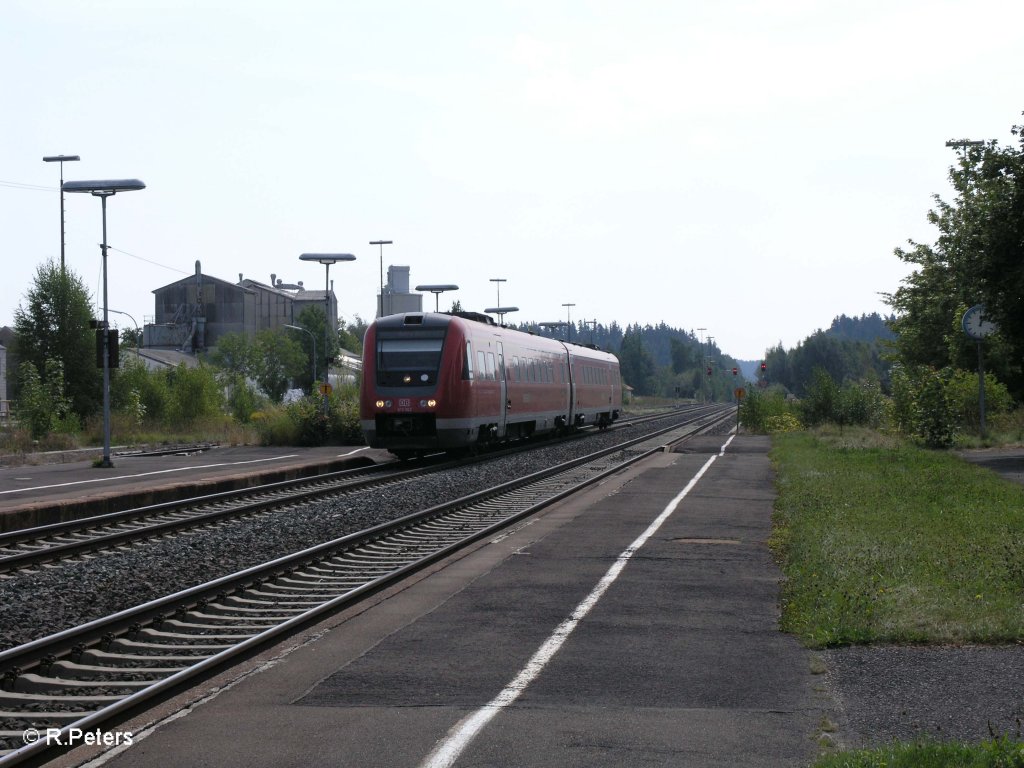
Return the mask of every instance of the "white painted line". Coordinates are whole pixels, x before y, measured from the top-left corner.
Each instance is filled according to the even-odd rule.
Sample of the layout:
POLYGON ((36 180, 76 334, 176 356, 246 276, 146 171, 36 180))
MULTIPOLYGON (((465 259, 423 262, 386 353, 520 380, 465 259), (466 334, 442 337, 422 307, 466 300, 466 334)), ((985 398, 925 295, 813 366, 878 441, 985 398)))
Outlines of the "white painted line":
POLYGON ((450 768, 481 730, 504 708, 513 703, 539 674, 572 633, 578 624, 589 612, 617 578, 629 560, 663 524, 711 466, 724 452, 736 435, 731 435, 721 448, 719 453, 712 456, 640 536, 624 550, 591 592, 575 609, 570 617, 561 623, 516 676, 494 699, 472 714, 464 718, 451 729, 420 765, 420 768, 450 768))
POLYGON ((22 488, 0 491, 0 495, 6 494, 66 487, 85 484, 137 478, 155 475, 210 468, 251 464, 293 458, 299 456, 298 454, 285 455, 252 460, 211 464, 177 468, 134 474, 112 476, 50 485, 22 488))
POLYGON ((338 454, 339 458, 350 456, 363 451, 369 450, 369 446, 363 446, 365 447, 358 448, 343 454, 338 454))

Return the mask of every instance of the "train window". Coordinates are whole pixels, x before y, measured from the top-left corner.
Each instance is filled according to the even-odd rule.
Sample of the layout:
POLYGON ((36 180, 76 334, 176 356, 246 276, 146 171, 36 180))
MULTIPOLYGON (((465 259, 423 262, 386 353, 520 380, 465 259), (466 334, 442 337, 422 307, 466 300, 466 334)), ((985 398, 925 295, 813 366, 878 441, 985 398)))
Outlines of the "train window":
POLYGON ((380 337, 378 341, 378 356, 377 363, 378 383, 382 385, 401 385, 420 386, 436 383, 443 345, 443 335, 435 337, 411 337, 404 335, 397 338, 380 337))
POLYGON ((492 381, 496 380, 496 370, 494 352, 487 352, 486 359, 486 376, 487 380, 492 381))
POLYGON ((477 352, 477 366, 478 378, 483 381, 487 378, 486 374, 485 352, 481 350, 477 352))
POLYGON ((512 360, 512 365, 511 369, 512 373, 512 377, 515 382, 520 382, 519 358, 515 355, 512 360))
POLYGON ((529 372, 528 379, 531 383, 536 381, 536 372, 535 363, 532 359, 529 361, 528 370, 529 372))
POLYGON ((465 380, 472 380, 473 376, 472 355, 471 342, 467 340, 466 343, 465 354, 463 360, 463 373, 462 378, 465 380))

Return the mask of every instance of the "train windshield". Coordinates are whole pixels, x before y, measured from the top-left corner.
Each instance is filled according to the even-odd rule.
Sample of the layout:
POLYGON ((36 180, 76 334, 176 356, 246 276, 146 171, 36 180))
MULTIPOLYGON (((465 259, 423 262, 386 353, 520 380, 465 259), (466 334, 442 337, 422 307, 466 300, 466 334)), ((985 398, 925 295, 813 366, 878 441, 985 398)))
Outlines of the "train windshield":
POLYGON ((422 386, 436 383, 444 339, 443 333, 436 335, 405 335, 395 338, 381 337, 378 342, 377 369, 378 384, 385 386, 422 386))

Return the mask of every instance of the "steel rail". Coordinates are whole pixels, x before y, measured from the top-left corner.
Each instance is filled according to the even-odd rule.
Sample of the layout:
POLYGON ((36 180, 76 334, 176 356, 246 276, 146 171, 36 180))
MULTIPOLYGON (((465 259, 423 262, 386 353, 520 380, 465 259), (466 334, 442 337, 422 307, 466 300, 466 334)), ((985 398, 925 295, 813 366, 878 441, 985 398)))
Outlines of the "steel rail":
MULTIPOLYGON (((394 469, 394 462, 333 472, 313 477, 300 478, 166 502, 97 516, 4 533, 0 533, 0 550, 7 550, 9 554, 0 553, 0 574, 135 542, 213 525, 226 520, 256 515, 287 504, 303 503, 380 485, 385 485, 466 462, 429 459, 423 464, 407 469, 394 469), (194 508, 213 505, 230 505, 206 512, 194 508), (352 479, 385 473, 385 478, 352 479)), ((666 417, 666 414, 656 414, 629 422, 635 424, 666 417)), ((503 454, 491 453, 468 461, 483 461, 503 454)))

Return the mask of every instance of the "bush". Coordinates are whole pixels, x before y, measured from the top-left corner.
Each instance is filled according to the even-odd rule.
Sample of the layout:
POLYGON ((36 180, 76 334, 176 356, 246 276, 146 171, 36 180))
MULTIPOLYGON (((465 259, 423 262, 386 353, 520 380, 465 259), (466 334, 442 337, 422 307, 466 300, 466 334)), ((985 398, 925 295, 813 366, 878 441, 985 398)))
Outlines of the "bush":
POLYGON ((358 400, 353 388, 346 388, 337 391, 329 397, 327 415, 323 412, 323 400, 318 396, 306 397, 286 405, 274 405, 252 415, 252 422, 257 430, 261 443, 265 445, 296 445, 309 446, 331 444, 362 444, 362 437, 358 414, 358 400))
POLYGON ((786 400, 783 391, 773 390, 765 392, 752 389, 740 403, 740 421, 749 431, 762 434, 800 428, 800 421, 792 412, 792 407, 786 400))
POLYGON ((183 363, 165 373, 170 394, 167 417, 173 426, 181 427, 190 425, 199 420, 218 416, 223 412, 224 394, 216 379, 212 368, 202 365, 190 368, 183 363))
POLYGON ((71 407, 71 400, 65 395, 63 368, 62 362, 55 360, 48 360, 48 369, 50 374, 44 383, 35 365, 30 362, 23 362, 19 368, 20 391, 16 410, 19 420, 26 425, 33 440, 40 440, 51 433, 74 434, 80 429, 80 424, 71 407))
MULTIPOLYGON (((980 429, 979 385, 977 372, 969 372, 961 370, 953 370, 946 385, 947 398, 961 427, 966 430, 976 431, 980 429)), ((986 416, 1007 413, 1012 409, 1013 401, 1007 387, 996 379, 994 375, 986 372, 984 385, 985 395, 986 416)))

